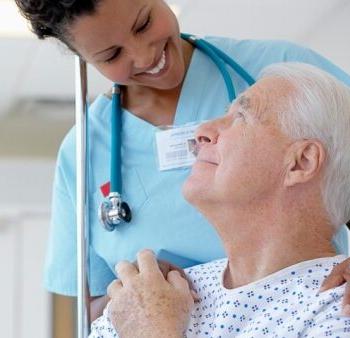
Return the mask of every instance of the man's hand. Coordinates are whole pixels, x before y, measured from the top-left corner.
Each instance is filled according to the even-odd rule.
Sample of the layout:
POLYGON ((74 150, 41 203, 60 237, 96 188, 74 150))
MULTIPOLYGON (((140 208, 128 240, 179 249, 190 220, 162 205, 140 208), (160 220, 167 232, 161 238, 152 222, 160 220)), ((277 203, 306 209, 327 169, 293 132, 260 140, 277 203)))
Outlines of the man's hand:
POLYGON ((112 282, 108 288, 108 294, 111 299, 109 307, 109 316, 120 337, 125 338, 153 338, 166 337, 177 338, 182 337, 188 323, 191 310, 193 306, 194 302, 188 282, 182 277, 178 271, 170 270, 165 278, 159 267, 154 254, 149 250, 144 250, 138 253, 137 260, 138 266, 125 261, 119 262, 116 267, 116 271, 120 279, 112 282))
POLYGON ((324 281, 319 291, 322 292, 332 288, 337 287, 347 282, 346 288, 344 294, 342 305, 343 305, 343 314, 350 317, 350 258, 346 259, 346 260, 334 267, 331 273, 324 281))

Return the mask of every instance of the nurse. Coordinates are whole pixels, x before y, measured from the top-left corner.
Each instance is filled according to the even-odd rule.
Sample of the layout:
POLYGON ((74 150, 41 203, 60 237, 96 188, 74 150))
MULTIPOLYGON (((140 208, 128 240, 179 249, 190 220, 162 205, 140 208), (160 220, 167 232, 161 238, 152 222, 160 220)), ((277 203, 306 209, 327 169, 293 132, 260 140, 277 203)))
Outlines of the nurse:
MULTIPOLYGON (((221 115, 228 102, 224 82, 218 70, 209 58, 180 38, 179 26, 175 16, 163 0, 91 0, 87 1, 63 0, 15 0, 21 11, 30 22, 34 33, 41 39, 52 37, 57 38, 94 67, 108 79, 122 85, 122 159, 123 197, 132 208, 133 218, 131 222, 123 225, 111 233, 104 230, 98 221, 98 207, 103 199, 103 192, 109 179, 111 101, 109 95, 100 95, 91 106, 89 114, 89 140, 91 147, 89 169, 91 175, 88 188, 90 204, 90 245, 89 249, 90 269, 89 287, 91 297, 105 296, 108 284, 114 279, 114 265, 121 260, 134 260, 137 252, 144 247, 151 248, 157 253, 165 250, 173 255, 184 257, 182 266, 196 262, 205 262, 224 256, 224 251, 215 232, 198 212, 185 202, 181 194, 182 183, 189 174, 189 168, 158 171, 154 141, 154 136, 158 126, 171 125, 182 125, 191 122, 213 119, 221 115)), ((74 127, 64 139, 59 151, 54 186, 51 232, 46 266, 45 283, 49 291, 72 296, 76 295, 75 153, 74 127)), ((283 41, 242 41, 211 36, 207 40, 232 57, 254 77, 268 64, 284 61, 298 61, 313 64, 331 73, 350 86, 350 77, 323 57, 308 49, 283 41)), ((237 94, 246 89, 247 85, 236 74, 231 73, 237 94)), ((105 298, 94 301, 92 320, 101 313, 105 298)), ((344 232, 334 240, 338 250, 345 250, 347 243, 344 232)), ((346 280, 346 261, 338 271, 337 280, 346 280)))

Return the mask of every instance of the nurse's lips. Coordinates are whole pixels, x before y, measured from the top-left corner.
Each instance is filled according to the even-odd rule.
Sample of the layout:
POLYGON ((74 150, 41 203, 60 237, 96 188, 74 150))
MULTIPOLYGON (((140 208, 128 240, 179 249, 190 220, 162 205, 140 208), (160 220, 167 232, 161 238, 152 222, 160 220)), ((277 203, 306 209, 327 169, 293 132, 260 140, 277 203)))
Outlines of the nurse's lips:
POLYGON ((168 60, 169 56, 167 51, 168 43, 166 43, 163 48, 160 54, 155 60, 152 64, 152 65, 148 67, 142 71, 134 75, 138 76, 158 77, 167 71, 169 63, 168 60), (154 74, 150 73, 150 71, 154 70, 158 67, 157 71, 154 74))

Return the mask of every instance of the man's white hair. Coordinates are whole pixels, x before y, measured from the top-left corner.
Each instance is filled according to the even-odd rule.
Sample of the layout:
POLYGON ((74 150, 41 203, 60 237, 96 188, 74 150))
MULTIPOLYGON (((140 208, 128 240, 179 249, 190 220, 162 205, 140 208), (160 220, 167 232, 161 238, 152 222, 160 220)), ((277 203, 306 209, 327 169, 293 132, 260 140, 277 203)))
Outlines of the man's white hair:
POLYGON ((327 154, 324 178, 321 189, 324 205, 329 215, 330 221, 336 227, 350 220, 350 89, 334 77, 326 72, 308 64, 287 62, 270 65, 261 71, 259 78, 269 77, 273 76, 287 80, 295 89, 295 93, 290 96, 289 104, 286 111, 281 112, 278 117, 282 131, 288 136, 294 139, 318 139, 324 146, 327 154))

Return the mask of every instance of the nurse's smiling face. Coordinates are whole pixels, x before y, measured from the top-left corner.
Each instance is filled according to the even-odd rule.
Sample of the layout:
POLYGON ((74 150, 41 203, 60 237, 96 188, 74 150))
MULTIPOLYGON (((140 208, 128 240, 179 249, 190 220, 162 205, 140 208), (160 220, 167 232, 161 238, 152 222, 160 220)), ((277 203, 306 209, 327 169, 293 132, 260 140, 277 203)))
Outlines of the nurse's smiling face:
POLYGON ((207 207, 214 208, 217 204, 241 208, 248 205, 253 201, 268 199, 278 192, 283 183, 284 159, 287 147, 291 144, 291 140, 281 132, 277 119, 277 111, 284 108, 280 103, 281 99, 290 94, 291 88, 282 80, 275 78, 265 78, 252 87, 236 100, 226 115, 220 118, 204 124, 199 128, 196 135, 199 146, 199 152, 191 173, 184 185, 183 191, 186 198, 204 213, 207 207))
POLYGON ((102 0, 98 6, 94 14, 80 17, 74 21, 69 30, 72 46, 85 60, 94 66, 106 77, 112 81, 125 85, 138 85, 160 89, 171 89, 177 87, 183 80, 186 68, 186 57, 183 51, 183 42, 179 36, 179 29, 177 19, 168 6, 161 0, 102 0))

